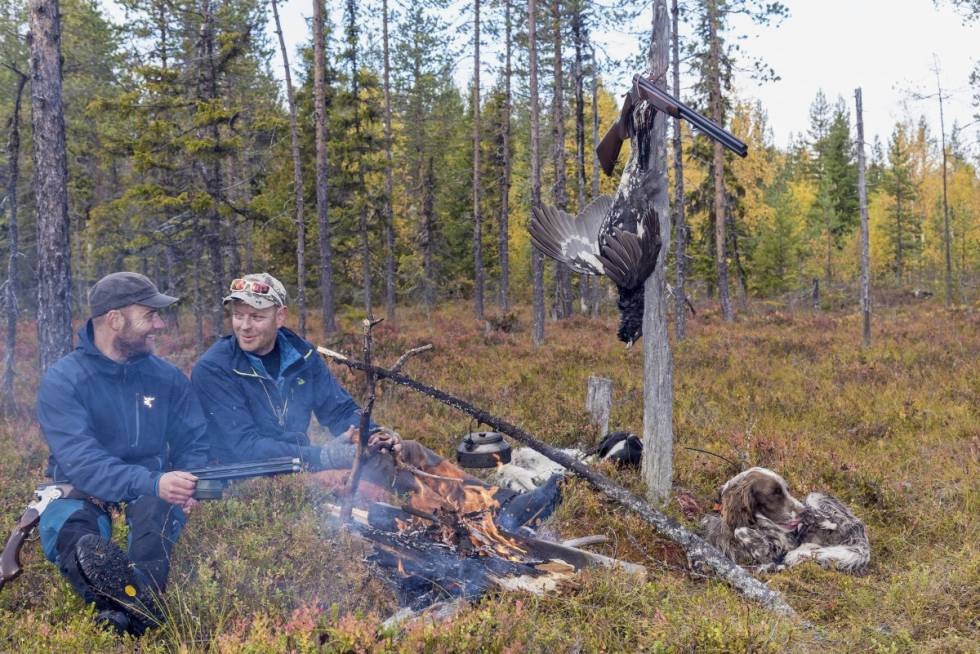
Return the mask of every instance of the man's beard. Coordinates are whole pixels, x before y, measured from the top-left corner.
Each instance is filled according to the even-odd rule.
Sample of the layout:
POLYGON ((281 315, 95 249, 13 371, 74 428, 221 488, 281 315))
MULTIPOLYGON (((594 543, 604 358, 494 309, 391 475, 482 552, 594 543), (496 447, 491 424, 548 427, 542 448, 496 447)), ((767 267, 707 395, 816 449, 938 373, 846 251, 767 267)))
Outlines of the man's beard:
POLYGON ((130 359, 140 355, 152 353, 153 348, 151 343, 148 339, 152 332, 145 333, 142 336, 132 333, 130 322, 124 317, 126 321, 122 330, 115 340, 115 349, 127 359, 130 359))

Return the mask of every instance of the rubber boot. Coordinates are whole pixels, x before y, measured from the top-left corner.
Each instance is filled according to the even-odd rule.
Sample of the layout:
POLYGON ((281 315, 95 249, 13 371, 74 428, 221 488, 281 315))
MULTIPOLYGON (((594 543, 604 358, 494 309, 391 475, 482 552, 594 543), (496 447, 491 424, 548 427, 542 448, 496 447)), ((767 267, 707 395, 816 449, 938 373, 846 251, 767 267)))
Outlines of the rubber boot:
MULTIPOLYGON (((137 583, 132 564, 123 551, 114 542, 103 540, 96 534, 86 534, 79 539, 75 547, 75 554, 78 567, 88 585, 96 596, 109 599, 123 611, 128 618, 129 624, 124 627, 136 636, 141 635, 147 628, 158 625, 162 620, 155 596, 143 588, 137 583)), ((112 624, 113 628, 122 623, 117 616, 108 614, 114 609, 107 609, 98 615, 106 614, 104 622, 112 624)))

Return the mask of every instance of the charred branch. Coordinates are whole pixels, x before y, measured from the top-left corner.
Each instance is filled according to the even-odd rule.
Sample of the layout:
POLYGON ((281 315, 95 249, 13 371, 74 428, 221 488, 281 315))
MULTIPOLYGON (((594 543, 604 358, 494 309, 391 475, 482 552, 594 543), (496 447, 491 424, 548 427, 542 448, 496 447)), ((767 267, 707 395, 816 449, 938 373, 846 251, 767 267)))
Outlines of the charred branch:
POLYGON ((363 331, 363 353, 364 361, 370 366, 365 371, 365 387, 366 403, 361 412, 356 455, 343 502, 341 512, 341 521, 350 522, 354 499, 357 492, 370 436, 370 418, 375 400, 376 375, 370 368, 372 349, 371 329, 382 320, 372 320, 367 318, 362 321, 363 331))

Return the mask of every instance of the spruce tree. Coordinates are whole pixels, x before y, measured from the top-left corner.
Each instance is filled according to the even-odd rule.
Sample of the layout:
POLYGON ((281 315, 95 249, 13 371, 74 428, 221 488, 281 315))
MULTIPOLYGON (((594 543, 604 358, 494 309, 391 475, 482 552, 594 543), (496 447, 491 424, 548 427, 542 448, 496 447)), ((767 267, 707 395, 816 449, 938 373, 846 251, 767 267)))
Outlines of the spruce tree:
POLYGON ((910 262, 920 247, 921 222, 913 211, 913 203, 917 198, 918 194, 908 128, 904 123, 897 123, 889 140, 888 157, 888 167, 883 177, 882 187, 892 200, 890 211, 891 220, 886 223, 885 230, 892 252, 892 265, 898 285, 906 283, 910 262))

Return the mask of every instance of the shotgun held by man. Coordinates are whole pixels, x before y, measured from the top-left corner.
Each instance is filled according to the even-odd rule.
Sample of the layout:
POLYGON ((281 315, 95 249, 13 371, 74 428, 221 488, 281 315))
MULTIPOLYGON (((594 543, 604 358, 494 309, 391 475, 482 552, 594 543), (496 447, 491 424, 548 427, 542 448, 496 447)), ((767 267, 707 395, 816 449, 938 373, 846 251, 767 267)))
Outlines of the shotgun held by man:
MULTIPOLYGON (((17 522, 0 556, 0 589, 21 574, 20 553, 26 539, 39 523, 41 515, 54 500, 65 498, 88 499, 86 495, 64 481, 40 484, 34 492, 34 498, 17 522)), ((281 457, 262 461, 225 465, 216 465, 188 471, 198 478, 194 498, 200 500, 221 499, 230 481, 254 477, 299 472, 302 468, 300 458, 281 457)))

